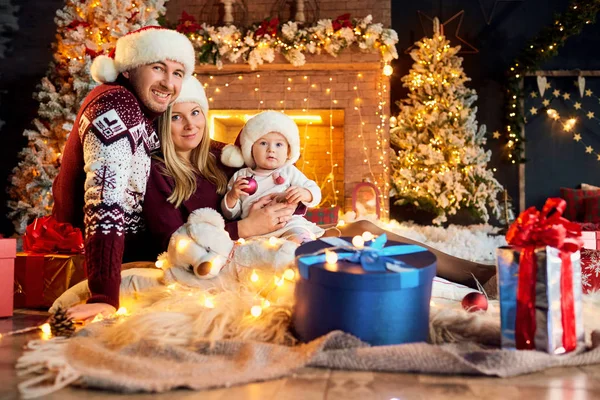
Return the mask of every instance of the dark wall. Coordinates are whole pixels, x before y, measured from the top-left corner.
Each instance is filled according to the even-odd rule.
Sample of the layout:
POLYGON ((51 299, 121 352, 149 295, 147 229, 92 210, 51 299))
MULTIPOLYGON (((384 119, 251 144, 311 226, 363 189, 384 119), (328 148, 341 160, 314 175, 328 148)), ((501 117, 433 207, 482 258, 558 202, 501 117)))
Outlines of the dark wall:
POLYGON ((52 56, 50 46, 54 39, 56 28, 54 17, 56 10, 64 5, 64 0, 20 0, 14 3, 20 6, 18 17, 19 30, 13 35, 12 48, 5 59, 0 60, 0 105, 0 118, 6 122, 0 133, 2 139, 0 163, 0 187, 6 188, 0 192, 0 233, 6 235, 12 234, 13 226, 6 216, 8 209, 7 204, 8 198, 7 189, 9 184, 8 180, 12 170, 17 164, 18 160, 17 156, 21 149, 27 144, 27 140, 22 134, 25 129, 31 127, 31 123, 37 114, 38 105, 32 96, 45 73, 52 56))
MULTIPOLYGON (((403 51, 424 35, 416 11, 421 11, 432 17, 438 16, 442 22, 464 9, 464 18, 458 35, 480 50, 478 54, 465 54, 463 64, 466 74, 473 80, 467 84, 476 90, 479 96, 477 117, 480 124, 486 124, 488 132, 488 147, 493 153, 491 166, 498 169, 496 177, 508 190, 518 207, 518 167, 500 161, 502 148, 500 142, 491 138, 492 131, 502 131, 504 110, 503 84, 506 70, 529 39, 537 35, 543 27, 553 23, 555 13, 564 12, 570 0, 542 0, 502 1, 498 2, 491 24, 487 25, 480 5, 489 13, 496 0, 422 0, 418 1, 392 0, 392 26, 398 33, 400 59, 394 63, 394 73, 392 83, 392 103, 405 97, 406 93, 400 80, 408 71, 412 64, 410 57, 403 51)), ((600 58, 596 54, 600 44, 600 23, 587 25, 580 35, 570 38, 557 56, 544 65, 541 69, 600 69, 600 58)), ((559 181, 565 181, 579 173, 576 165, 567 164, 560 171, 559 181)), ((453 44, 461 44, 453 36, 458 24, 450 24, 445 32, 453 44)), ((528 168, 528 187, 537 180, 536 174, 531 175, 532 169, 528 168)), ((548 183, 550 191, 558 189, 551 179, 548 183)), ((544 175, 544 170, 540 169, 535 172, 544 175)), ((431 28, 426 26, 430 33, 431 28)))

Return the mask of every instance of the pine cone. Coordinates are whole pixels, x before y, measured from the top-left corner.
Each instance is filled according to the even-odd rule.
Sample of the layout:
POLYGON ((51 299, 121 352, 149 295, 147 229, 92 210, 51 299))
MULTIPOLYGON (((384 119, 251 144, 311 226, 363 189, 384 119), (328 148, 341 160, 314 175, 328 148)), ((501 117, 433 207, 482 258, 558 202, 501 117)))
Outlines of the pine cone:
POLYGON ((51 332, 54 337, 60 336, 69 337, 73 334, 75 330, 75 326, 73 320, 67 316, 66 310, 59 307, 54 314, 50 317, 49 321, 51 332))

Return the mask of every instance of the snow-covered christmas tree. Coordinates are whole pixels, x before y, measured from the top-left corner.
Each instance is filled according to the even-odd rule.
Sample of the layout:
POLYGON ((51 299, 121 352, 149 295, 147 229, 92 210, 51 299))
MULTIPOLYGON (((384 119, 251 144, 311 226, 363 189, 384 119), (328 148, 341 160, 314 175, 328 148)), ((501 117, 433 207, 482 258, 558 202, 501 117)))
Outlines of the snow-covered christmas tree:
POLYGON ((394 190, 395 204, 414 204, 417 208, 435 213, 434 225, 447 221, 447 216, 455 214, 460 209, 467 209, 483 221, 489 220, 488 208, 497 216, 499 209, 497 196, 502 187, 486 166, 492 154, 481 147, 486 143, 484 124, 478 128, 476 117, 477 108, 473 106, 477 98, 475 91, 466 87, 465 82, 469 81, 462 68, 462 58, 457 56, 461 46, 452 47, 441 31, 437 17, 434 23, 434 36, 417 42, 417 48, 410 53, 415 62, 408 75, 402 78, 405 87, 409 89, 408 98, 402 101, 396 127, 390 131, 392 144, 398 149, 397 156, 392 158, 392 185, 394 190))
POLYGON ((54 56, 47 73, 34 97, 40 104, 38 116, 33 122, 33 129, 26 130, 23 134, 29 138, 28 146, 21 152, 19 165, 14 169, 9 192, 12 199, 8 204, 12 210, 8 217, 13 219, 17 233, 23 233, 27 224, 35 217, 46 215, 51 211, 52 203, 51 185, 57 173, 61 158, 61 153, 73 124, 81 102, 96 83, 92 81, 89 71, 92 60, 97 55, 110 52, 118 38, 129 32, 147 25, 158 25, 157 18, 165 14, 164 4, 168 0, 113 0, 109 1, 91 0, 85 1, 67 0, 65 7, 57 12, 55 19, 57 26, 57 41, 53 44, 54 56))

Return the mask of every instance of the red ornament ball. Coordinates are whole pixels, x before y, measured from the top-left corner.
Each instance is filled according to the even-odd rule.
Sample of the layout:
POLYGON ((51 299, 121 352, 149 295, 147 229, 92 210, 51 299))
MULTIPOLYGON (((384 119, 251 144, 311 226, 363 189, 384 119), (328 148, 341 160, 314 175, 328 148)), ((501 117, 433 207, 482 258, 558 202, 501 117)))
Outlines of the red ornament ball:
POLYGON ((277 176, 275 179, 275 183, 279 185, 285 183, 285 178, 284 178, 281 176, 277 176))
POLYGON ((464 309, 470 312, 482 311, 486 311, 488 307, 488 301, 485 295, 479 292, 471 292, 466 295, 463 299, 461 303, 464 309))
POLYGON ((258 186, 257 182, 252 175, 251 177, 247 178, 246 177, 248 188, 242 190, 250 195, 254 194, 257 190, 258 186))

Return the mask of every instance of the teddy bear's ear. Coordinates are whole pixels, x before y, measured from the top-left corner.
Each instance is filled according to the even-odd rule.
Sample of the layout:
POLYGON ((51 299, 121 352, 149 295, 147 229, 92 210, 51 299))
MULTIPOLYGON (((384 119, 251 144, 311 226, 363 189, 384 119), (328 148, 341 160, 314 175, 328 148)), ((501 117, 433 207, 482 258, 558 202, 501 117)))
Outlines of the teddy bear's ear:
POLYGON ((225 224, 222 216, 215 210, 211 208, 201 208, 196 210, 190 215, 188 219, 188 223, 196 224, 201 223, 207 223, 221 229, 225 229, 225 224))

